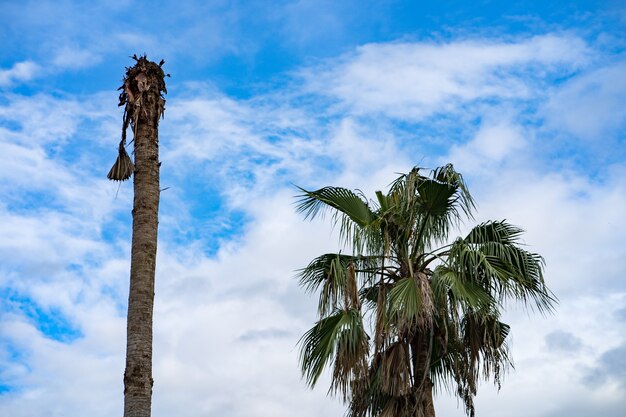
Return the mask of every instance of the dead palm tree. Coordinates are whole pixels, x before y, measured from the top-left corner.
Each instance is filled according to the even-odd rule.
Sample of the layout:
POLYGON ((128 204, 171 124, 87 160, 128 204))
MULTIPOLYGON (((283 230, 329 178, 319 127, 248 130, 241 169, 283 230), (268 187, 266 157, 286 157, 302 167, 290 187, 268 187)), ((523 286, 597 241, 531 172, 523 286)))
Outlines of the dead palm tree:
POLYGON ((506 341, 509 326, 499 320, 503 304, 508 299, 518 300, 541 311, 551 310, 554 299, 544 283, 542 257, 522 248, 518 243, 522 230, 503 221, 491 221, 476 226, 464 237, 449 241, 449 232, 465 217, 470 217, 474 204, 461 175, 447 164, 424 176, 417 167, 395 180, 387 194, 376 192, 376 200, 365 200, 361 193, 338 187, 327 187, 314 191, 303 190, 297 209, 310 219, 329 210, 340 226, 341 236, 352 250, 352 254, 330 253, 316 258, 300 272, 301 284, 308 291, 319 291, 319 321, 302 337, 300 358, 303 375, 311 386, 315 385, 324 368, 333 364, 331 392, 339 392, 349 404, 348 416, 434 417, 433 387, 450 388, 463 400, 468 414, 474 416, 473 400, 479 379, 493 377, 497 385, 510 362, 506 341))
POLYGON ((160 167, 158 152, 158 123, 163 114, 165 101, 162 94, 167 92, 164 80, 165 75, 161 67, 163 63, 157 64, 148 60, 145 56, 138 58, 134 56, 136 63, 133 67, 127 68, 120 94, 119 106, 125 106, 123 120, 122 139, 119 146, 119 155, 108 175, 109 179, 119 181, 127 180, 134 172, 134 198, 129 301, 128 306, 126 364, 124 376, 124 417, 147 417, 151 416, 152 376, 152 333, 155 269, 156 265, 160 167), (125 149, 126 143, 126 129, 130 125, 133 130, 135 163, 133 164, 125 149))

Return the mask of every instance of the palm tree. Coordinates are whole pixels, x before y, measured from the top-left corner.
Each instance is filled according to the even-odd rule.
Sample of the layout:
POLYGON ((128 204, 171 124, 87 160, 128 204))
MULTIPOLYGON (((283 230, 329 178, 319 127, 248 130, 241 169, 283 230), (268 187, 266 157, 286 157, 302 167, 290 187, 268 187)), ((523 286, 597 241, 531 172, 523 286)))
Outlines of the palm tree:
POLYGON ((125 106, 123 121, 122 139, 119 145, 119 155, 107 177, 112 180, 124 181, 134 173, 134 198, 129 301, 128 305, 126 367, 124 375, 124 417, 147 417, 151 416, 152 376, 152 324, 157 243, 158 213, 160 190, 159 186, 160 166, 158 151, 158 123, 163 114, 165 101, 161 93, 167 93, 164 80, 165 75, 161 67, 164 61, 159 64, 150 61, 144 56, 139 58, 133 56, 137 64, 127 69, 120 95, 120 106, 125 106), (129 125, 133 128, 135 163, 133 164, 125 149, 126 141, 126 130, 129 125))
POLYGON ((522 230, 503 221, 490 221, 477 225, 464 237, 449 239, 450 232, 465 218, 472 218, 474 202, 461 175, 449 164, 423 175, 417 167, 393 182, 387 195, 377 190, 375 200, 367 200, 360 192, 338 187, 325 187, 315 191, 302 190, 296 209, 310 219, 330 211, 340 228, 341 239, 353 254, 329 253, 316 258, 299 272, 300 283, 308 292, 319 292, 318 321, 301 339, 300 362, 303 376, 312 388, 326 367, 332 367, 332 381, 329 393, 339 393, 349 406, 348 415, 352 417, 379 416, 383 417, 434 416, 433 389, 450 389, 463 401, 468 415, 474 416, 473 400, 479 380, 492 378, 499 387, 503 373, 511 363, 506 340, 510 327, 499 319, 506 300, 520 300, 526 307, 544 312, 551 310, 555 300, 544 283, 542 258, 537 254, 526 251, 519 242, 522 230))

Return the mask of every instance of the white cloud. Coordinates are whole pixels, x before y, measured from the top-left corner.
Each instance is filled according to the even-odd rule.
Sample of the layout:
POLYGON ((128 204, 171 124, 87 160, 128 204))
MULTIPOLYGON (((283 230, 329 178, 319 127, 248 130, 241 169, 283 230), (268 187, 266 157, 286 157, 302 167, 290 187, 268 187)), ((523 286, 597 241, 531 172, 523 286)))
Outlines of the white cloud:
POLYGON ((28 81, 35 77, 40 70, 40 66, 31 61, 16 62, 11 68, 5 69, 0 69, 0 87, 6 87, 16 83, 28 81))
POLYGON ((66 144, 67 140, 75 136, 81 122, 87 122, 91 119, 108 119, 113 111, 103 111, 104 104, 109 101, 114 109, 114 94, 110 94, 112 100, 106 100, 104 96, 98 94, 88 97, 85 102, 75 97, 57 97, 47 94, 37 94, 33 96, 7 95, 6 105, 0 105, 0 116, 6 123, 14 125, 13 129, 2 129, 0 139, 4 139, 5 136, 12 141, 33 148, 39 145, 47 145, 59 148, 66 144))
POLYGON ((539 94, 534 85, 527 83, 532 79, 540 79, 555 71, 570 72, 588 62, 590 52, 583 40, 570 36, 545 35, 510 43, 481 40, 457 41, 444 44, 426 43, 404 43, 370 44, 358 48, 356 53, 344 56, 340 65, 332 65, 325 70, 319 68, 303 73, 311 89, 338 99, 348 110, 358 113, 381 113, 394 117, 413 119, 420 119, 434 114, 454 111, 461 104, 477 100, 496 99, 524 100, 539 94))
POLYGON ((625 290, 619 279, 620 271, 626 270, 626 251, 621 243, 626 235, 626 225, 623 220, 622 208, 626 206, 626 183, 621 167, 611 167, 603 182, 592 181, 573 171, 560 174, 537 174, 537 166, 530 166, 525 170, 512 169, 506 166, 488 175, 476 178, 480 195, 478 212, 481 218, 507 218, 510 222, 523 226, 527 231, 525 240, 533 249, 545 256, 547 263, 547 277, 552 279, 552 286, 559 296, 571 296, 582 290, 597 295, 613 290, 625 290))
POLYGON ((448 162, 452 163, 459 169, 463 171, 477 172, 492 171, 500 168, 503 161, 508 158, 509 160, 512 153, 522 151, 527 144, 527 140, 521 127, 509 121, 504 115, 501 119, 497 120, 493 123, 487 121, 481 125, 473 138, 468 142, 461 145, 456 145, 452 146, 449 154, 441 159, 441 164, 448 162))
MULTIPOLYGON (((423 157, 406 151, 420 147, 388 124, 368 123, 363 114, 371 111, 412 120, 466 102, 493 96, 509 100, 551 93, 532 90, 545 74, 518 76, 511 68, 536 65, 536 69, 564 65, 566 73, 584 63, 588 52, 580 39, 545 35, 516 43, 469 41, 444 44, 411 44, 367 45, 328 71, 339 79, 329 81, 329 91, 361 115, 347 114, 319 103, 305 108, 281 92, 243 101, 192 86, 169 101, 161 137, 167 181, 179 180, 173 197, 163 199, 155 307, 155 415, 306 416, 341 414, 342 405, 325 397, 327 380, 310 393, 298 376, 296 341, 315 318, 315 299, 304 295, 292 276, 313 257, 338 246, 328 221, 305 222, 294 213, 292 181, 306 187, 330 184, 359 188, 370 196, 423 157), (183 221, 204 221, 203 216, 190 217, 191 207, 215 198, 185 187, 185 178, 215 183, 227 211, 235 208, 245 213, 247 221, 238 234, 222 243, 216 254, 208 257, 203 250, 215 236, 200 236, 196 241, 172 238, 183 221)), ((0 130, 2 170, 0 186, 17 198, 48 188, 49 196, 17 211, 7 205, 0 210, 0 282, 45 306, 59 308, 83 334, 81 338, 65 343, 47 339, 23 313, 14 309, 0 317, 0 376, 18 389, 0 395, 0 414, 19 417, 49 415, 110 415, 121 411, 125 306, 128 287, 128 213, 122 220, 114 218, 121 210, 130 211, 129 186, 115 199, 115 186, 103 181, 108 167, 93 169, 106 144, 115 150, 119 125, 99 96, 98 103, 56 100, 47 97, 15 98, 0 111, 0 117, 20 127, 0 130), (58 156, 93 137, 92 141, 75 164, 58 156), (21 358, 13 358, 7 346, 20 351, 21 358), (104 240, 102 230, 115 236, 104 240)), ((581 379, 583 367, 593 368, 604 353, 619 346, 623 334, 611 325, 611 316, 623 306, 626 289, 620 279, 626 257, 622 244, 626 231, 621 208, 626 206, 626 183, 622 167, 609 166, 599 181, 577 172, 555 172, 533 145, 542 131, 522 122, 516 105, 499 111, 477 106, 481 122, 455 146, 445 142, 443 163, 452 158, 471 184, 479 203, 478 220, 505 218, 526 228, 525 243, 547 257, 547 282, 561 300, 556 316, 540 319, 511 308, 507 316, 513 327, 513 352, 518 368, 506 381, 499 396, 489 388, 478 393, 479 414, 498 417, 505 408, 513 415, 546 416, 575 403, 582 409, 619 406, 623 402, 619 386, 590 392, 581 379), (560 356, 546 347, 546 335, 564 331, 581 340, 581 350, 560 356)), ((440 414, 462 415, 454 400, 444 397, 437 399, 440 414)), ((320 85, 308 99, 319 101, 320 85)))
POLYGON ((622 60, 576 76, 569 80, 552 95, 544 107, 548 125, 552 128, 565 134, 589 141, 599 141, 605 145, 616 145, 605 139, 626 125, 626 110, 623 104, 626 99, 626 63, 622 60))
MULTIPOLYGON (((621 243, 626 236, 626 224, 623 220, 622 208, 626 206, 626 184, 623 167, 618 164, 605 167, 600 179, 590 179, 583 172, 573 170, 556 172, 536 145, 539 131, 510 123, 510 114, 503 112, 501 125, 496 129, 482 125, 473 139, 464 145, 451 147, 449 154, 440 161, 453 160, 469 181, 478 204, 476 222, 502 218, 525 229, 524 242, 529 250, 542 254, 546 261, 545 277, 548 285, 559 299, 555 315, 544 318, 525 315, 518 306, 508 305, 505 321, 512 325, 512 353, 517 367, 506 379, 499 393, 488 385, 481 388, 477 398, 477 410, 483 416, 499 416, 503 408, 522 411, 526 416, 553 416, 570 413, 583 416, 592 410, 616 417, 624 406, 624 389, 615 384, 591 391, 584 380, 587 370, 592 369, 605 353, 625 342, 622 328, 616 326, 614 317, 626 299, 626 287, 621 277, 626 267, 626 252, 621 243), (555 333, 565 333, 578 343, 578 348, 564 354, 546 346, 546 338, 555 333)), ((450 415, 461 415, 461 411, 453 412, 453 402, 441 401, 441 410, 450 415)))
POLYGON ((77 47, 70 47, 69 45, 65 45, 58 50, 52 60, 52 64, 58 69, 65 69, 74 70, 93 66, 98 64, 102 60, 102 56, 94 52, 92 48, 88 49, 77 47))

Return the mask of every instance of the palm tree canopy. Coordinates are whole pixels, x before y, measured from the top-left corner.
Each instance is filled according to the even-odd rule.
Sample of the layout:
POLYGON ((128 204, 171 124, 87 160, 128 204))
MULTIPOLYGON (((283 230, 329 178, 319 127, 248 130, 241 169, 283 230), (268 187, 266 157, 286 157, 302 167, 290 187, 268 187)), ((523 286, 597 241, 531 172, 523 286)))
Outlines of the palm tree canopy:
POLYGON ((472 219, 474 202, 461 175, 449 164, 423 175, 418 166, 396 179, 385 194, 378 190, 369 201, 361 192, 338 187, 326 187, 313 191, 301 188, 296 210, 309 219, 331 213, 335 223, 339 225, 341 239, 353 254, 329 253, 317 257, 299 272, 300 284, 306 291, 319 293, 318 321, 301 339, 300 362, 303 375, 310 386, 314 386, 325 368, 333 367, 331 392, 338 392, 349 404, 349 416, 424 416, 429 387, 451 389, 463 400, 469 415, 474 415, 473 399, 479 380, 492 378, 499 387, 502 374, 511 364, 506 341, 510 327, 499 320, 504 302, 518 299, 528 308, 549 313, 556 301, 545 285, 543 274, 543 259, 537 254, 526 251, 520 241, 523 230, 504 221, 490 221, 477 225, 464 237, 450 238, 450 234, 463 220, 472 219))

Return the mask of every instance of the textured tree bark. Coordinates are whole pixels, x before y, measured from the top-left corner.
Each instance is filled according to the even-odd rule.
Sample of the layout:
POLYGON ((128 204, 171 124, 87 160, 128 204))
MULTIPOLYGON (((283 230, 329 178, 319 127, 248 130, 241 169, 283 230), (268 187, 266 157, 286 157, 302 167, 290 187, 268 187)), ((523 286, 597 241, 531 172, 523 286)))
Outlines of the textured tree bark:
POLYGON ((157 245, 158 213, 160 192, 159 184, 160 168, 158 153, 158 124, 163 108, 164 101, 161 95, 160 85, 164 90, 163 73, 160 66, 142 57, 137 60, 137 64, 128 70, 123 92, 126 102, 126 111, 135 133, 134 142, 135 163, 134 174, 134 197, 129 301, 128 306, 126 364, 124 376, 124 417, 149 417, 151 413, 151 402, 153 382, 152 375, 153 306, 157 245))
POLYGON ((418 331, 411 342, 412 354, 412 362, 414 373, 414 379, 413 383, 415 392, 414 394, 417 398, 416 403, 415 417, 435 417, 435 413, 433 395, 433 385, 431 380, 427 373, 430 367, 429 346, 429 338, 418 331))
POLYGON ((422 396, 422 402, 421 404, 424 417, 435 417, 435 413, 433 395, 433 385, 429 377, 425 379, 424 386, 424 390, 422 396))

